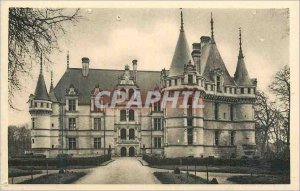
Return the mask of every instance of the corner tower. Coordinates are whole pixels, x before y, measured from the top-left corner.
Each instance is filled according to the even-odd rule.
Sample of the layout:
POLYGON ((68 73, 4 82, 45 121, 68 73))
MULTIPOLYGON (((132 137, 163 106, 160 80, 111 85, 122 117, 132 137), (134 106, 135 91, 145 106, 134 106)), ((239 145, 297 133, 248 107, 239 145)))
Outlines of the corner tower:
POLYGON ((164 70, 161 77, 163 83, 162 92, 169 101, 165 102, 164 108, 165 142, 164 152, 166 157, 185 157, 189 156, 200 157, 203 153, 203 112, 202 108, 193 108, 194 99, 196 94, 200 95, 196 99, 197 104, 201 104, 205 93, 203 88, 204 80, 199 74, 193 61, 186 38, 184 30, 183 15, 181 10, 181 20, 180 31, 177 43, 171 65, 168 76, 164 70), (177 101, 176 107, 172 104, 177 101))
POLYGON ((43 74, 42 67, 42 57, 41 55, 40 68, 40 72, 38 80, 35 91, 35 93, 30 95, 29 100, 29 111, 31 115, 31 141, 32 149, 34 153, 47 155, 45 156, 49 157, 49 151, 51 148, 50 130, 52 107, 52 103, 48 94, 43 74))

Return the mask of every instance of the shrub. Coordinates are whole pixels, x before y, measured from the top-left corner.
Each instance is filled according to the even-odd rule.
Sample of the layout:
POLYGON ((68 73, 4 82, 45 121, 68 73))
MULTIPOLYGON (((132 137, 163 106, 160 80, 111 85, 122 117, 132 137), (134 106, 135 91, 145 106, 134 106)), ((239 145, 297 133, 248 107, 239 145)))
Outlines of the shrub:
POLYGON ((213 178, 210 182, 210 184, 218 184, 218 182, 216 178, 213 178))
POLYGON ((180 174, 180 170, 177 166, 174 170, 174 174, 180 174))

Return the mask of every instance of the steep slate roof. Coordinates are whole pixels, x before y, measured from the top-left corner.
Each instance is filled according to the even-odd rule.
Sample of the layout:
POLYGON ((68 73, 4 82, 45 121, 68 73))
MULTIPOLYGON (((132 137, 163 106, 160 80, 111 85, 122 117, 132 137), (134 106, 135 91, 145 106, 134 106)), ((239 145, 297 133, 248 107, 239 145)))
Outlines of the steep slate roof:
POLYGON ((41 72, 40 72, 37 84, 35 91, 35 98, 33 99, 38 100, 45 100, 49 101, 50 99, 49 94, 48 94, 45 82, 44 77, 42 73, 42 69, 41 72))
POLYGON ((212 71, 219 68, 220 69, 224 72, 223 74, 224 84, 227 85, 236 85, 233 79, 230 75, 219 52, 217 48, 216 43, 212 42, 210 42, 203 47, 202 54, 200 60, 201 64, 203 64, 202 76, 204 77, 209 81, 213 81, 212 77, 211 72, 212 71))
POLYGON ((171 64, 171 66, 169 72, 169 76, 173 76, 182 75, 184 71, 184 65, 189 63, 189 61, 193 61, 187 40, 184 31, 183 24, 183 20, 182 11, 181 13, 181 27, 179 36, 176 47, 171 64))
MULTIPOLYGON (((105 90, 112 91, 118 84, 118 79, 124 72, 124 70, 95 69, 90 69, 87 78, 82 75, 82 68, 68 68, 54 89, 55 94, 58 101, 65 104, 65 100, 66 90, 70 87, 71 83, 78 91, 79 96, 79 104, 90 104, 90 98, 92 90, 98 85, 101 90, 105 90)), ((141 91, 141 92, 149 90, 154 90, 155 87, 160 85, 160 71, 137 71, 137 84, 141 91)))

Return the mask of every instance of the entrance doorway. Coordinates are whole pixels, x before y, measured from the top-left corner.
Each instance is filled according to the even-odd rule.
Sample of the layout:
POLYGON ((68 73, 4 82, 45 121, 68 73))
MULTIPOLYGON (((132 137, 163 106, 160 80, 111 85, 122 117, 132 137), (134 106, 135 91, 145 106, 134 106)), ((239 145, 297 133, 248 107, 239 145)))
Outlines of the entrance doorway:
POLYGON ((126 157, 127 155, 127 151, 125 147, 122 147, 120 151, 121 151, 121 157, 126 157))
POLYGON ((131 157, 135 156, 135 148, 134 147, 130 147, 129 150, 129 156, 131 157))

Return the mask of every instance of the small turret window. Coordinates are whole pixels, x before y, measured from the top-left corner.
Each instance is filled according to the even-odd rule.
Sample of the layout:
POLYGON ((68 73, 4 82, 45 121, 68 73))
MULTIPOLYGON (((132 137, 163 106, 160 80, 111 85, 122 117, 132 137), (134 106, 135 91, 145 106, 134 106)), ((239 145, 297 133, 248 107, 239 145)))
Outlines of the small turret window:
POLYGON ((33 140, 35 139, 32 139, 32 143, 33 145, 35 141, 33 140))
POLYGON ((241 88, 241 94, 244 94, 244 88, 241 88))
POLYGON ((251 94, 251 88, 248 88, 248 94, 251 94))
POLYGON ((32 129, 36 128, 35 127, 35 118, 32 118, 32 129))
POLYGON ((47 103, 47 108, 49 108, 49 103, 47 103))
POLYGON ((35 101, 34 106, 37 107, 37 102, 36 103, 35 101))
POLYGON ((175 79, 174 82, 175 82, 175 86, 177 86, 177 79, 175 79))
POLYGON ((212 84, 211 86, 211 91, 215 90, 214 89, 214 86, 212 84))
POLYGON ((228 89, 230 90, 230 94, 232 94, 232 88, 228 89))
POLYGON ((41 103, 41 108, 45 107, 44 106, 44 103, 41 103))
POLYGON ((173 85, 172 84, 170 79, 169 82, 169 86, 173 85))
POLYGON ((188 75, 188 84, 193 84, 193 75, 188 75))
POLYGON ((230 139, 231 145, 233 145, 235 144, 235 136, 236 132, 235 131, 231 131, 230 136, 231 134, 230 138, 231 136, 231 141, 230 139))
POLYGON ((205 90, 208 90, 208 84, 205 84, 205 90))

